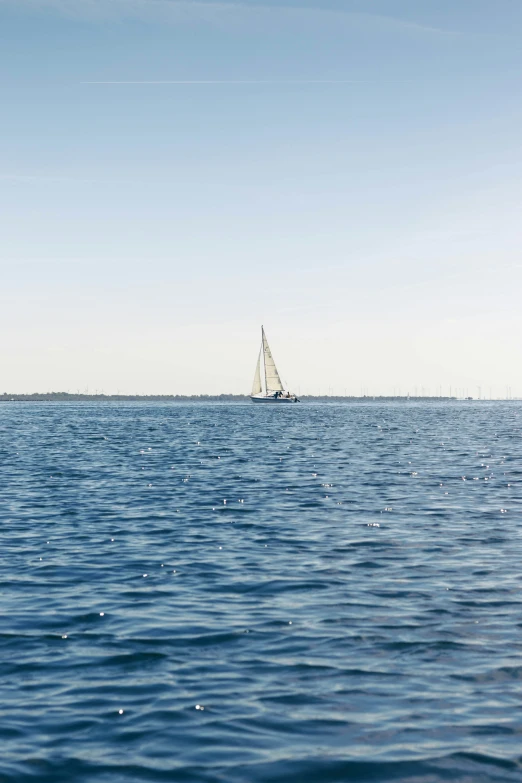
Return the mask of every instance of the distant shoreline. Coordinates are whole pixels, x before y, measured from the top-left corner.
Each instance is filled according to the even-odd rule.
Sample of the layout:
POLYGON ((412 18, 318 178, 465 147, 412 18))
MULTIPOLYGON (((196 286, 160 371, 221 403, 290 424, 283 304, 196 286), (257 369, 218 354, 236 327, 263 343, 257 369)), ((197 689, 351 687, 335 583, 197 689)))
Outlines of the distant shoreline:
MULTIPOLYGON (((126 401, 176 403, 194 402, 199 403, 217 402, 226 403, 243 403, 249 401, 249 396, 228 394, 214 395, 131 395, 117 394, 113 395, 97 394, 78 394, 63 392, 52 392, 48 393, 16 394, 0 393, 0 402, 104 402, 122 402, 126 401)), ((303 395, 298 398, 304 402, 345 403, 378 401, 382 402, 393 401, 406 403, 411 402, 428 402, 477 401, 489 401, 481 398, 463 398, 444 396, 387 396, 383 395, 349 396, 303 395)))

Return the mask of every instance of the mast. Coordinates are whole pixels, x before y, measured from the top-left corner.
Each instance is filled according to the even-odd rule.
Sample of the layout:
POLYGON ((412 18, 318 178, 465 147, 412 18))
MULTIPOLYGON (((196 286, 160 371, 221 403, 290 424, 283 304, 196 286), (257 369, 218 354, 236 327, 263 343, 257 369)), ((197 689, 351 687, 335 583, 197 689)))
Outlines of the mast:
POLYGON ((268 390, 267 384, 266 361, 265 352, 264 350, 266 338, 265 337, 263 324, 261 328, 262 330, 262 339, 260 351, 263 355, 263 376, 264 386, 263 390, 265 395, 267 394, 267 388, 268 390))
POLYGON ((262 325, 262 345, 264 361, 265 378, 266 386, 266 395, 270 392, 281 391, 284 389, 274 361, 264 330, 262 325))

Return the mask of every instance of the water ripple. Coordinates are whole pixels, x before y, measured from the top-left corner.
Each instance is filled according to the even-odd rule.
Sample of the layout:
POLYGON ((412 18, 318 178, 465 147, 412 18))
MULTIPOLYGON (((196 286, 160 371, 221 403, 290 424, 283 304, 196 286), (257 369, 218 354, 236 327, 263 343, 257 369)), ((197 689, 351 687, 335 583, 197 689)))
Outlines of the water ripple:
POLYGON ((463 782, 522 781, 522 648, 521 593, 522 411, 519 403, 383 404, 281 406, 215 405, 5 403, 0 409, 1 507, 0 591, 2 598, 1 656, 0 783, 176 781, 202 783, 342 783, 346 781, 463 782))

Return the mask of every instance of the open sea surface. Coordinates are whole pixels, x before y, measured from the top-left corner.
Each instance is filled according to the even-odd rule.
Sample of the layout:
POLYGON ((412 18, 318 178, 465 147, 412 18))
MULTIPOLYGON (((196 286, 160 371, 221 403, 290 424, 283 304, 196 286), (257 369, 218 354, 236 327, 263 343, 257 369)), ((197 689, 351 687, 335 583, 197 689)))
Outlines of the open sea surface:
POLYGON ((377 403, 285 405, 116 403, 3 403, 0 408, 0 783, 164 783, 339 783, 363 781, 412 783, 522 781, 522 404, 518 403, 377 403))

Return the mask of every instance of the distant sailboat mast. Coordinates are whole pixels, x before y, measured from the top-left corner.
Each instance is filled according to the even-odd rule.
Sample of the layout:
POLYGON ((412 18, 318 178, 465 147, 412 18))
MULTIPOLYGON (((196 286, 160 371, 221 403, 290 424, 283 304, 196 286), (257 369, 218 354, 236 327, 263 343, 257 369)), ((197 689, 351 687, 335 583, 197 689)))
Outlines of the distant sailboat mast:
POLYGON ((278 372, 269 346, 266 337, 263 326, 262 329, 262 345, 264 360, 265 379, 266 389, 266 393, 280 391, 284 389, 278 372))

